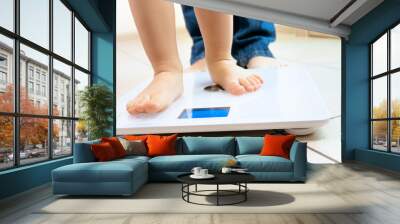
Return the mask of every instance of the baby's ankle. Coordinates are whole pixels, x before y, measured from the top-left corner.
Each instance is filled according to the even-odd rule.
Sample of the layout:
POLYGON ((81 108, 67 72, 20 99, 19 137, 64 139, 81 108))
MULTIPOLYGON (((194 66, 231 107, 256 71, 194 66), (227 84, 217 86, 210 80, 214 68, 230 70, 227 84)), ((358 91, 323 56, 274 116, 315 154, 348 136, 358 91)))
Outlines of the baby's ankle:
POLYGON ((205 61, 206 59, 207 64, 211 64, 213 63, 227 61, 231 61, 235 59, 229 54, 220 54, 214 55, 206 54, 205 61))
POLYGON ((159 65, 154 67, 154 72, 155 74, 166 73, 183 73, 183 66, 180 64, 172 65, 174 64, 169 64, 167 65, 159 65))

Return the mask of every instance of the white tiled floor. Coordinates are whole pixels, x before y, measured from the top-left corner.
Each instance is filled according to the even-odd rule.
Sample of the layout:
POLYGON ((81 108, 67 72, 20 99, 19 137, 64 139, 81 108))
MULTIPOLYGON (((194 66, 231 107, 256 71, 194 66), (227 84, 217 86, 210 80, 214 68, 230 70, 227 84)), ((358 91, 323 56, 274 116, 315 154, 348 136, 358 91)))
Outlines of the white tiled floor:
MULTIPOLYGON (((300 139, 307 141, 309 146, 318 153, 309 149, 308 158, 311 163, 333 163, 336 161, 341 161, 341 143, 340 139, 341 131, 340 123, 341 107, 341 46, 340 39, 336 38, 325 38, 297 36, 295 34, 283 33, 277 33, 277 41, 269 46, 276 58, 284 61, 291 62, 301 63, 308 66, 310 72, 328 106, 333 118, 329 123, 311 135, 301 137, 300 139)), ((117 36, 117 96, 121 96, 128 91, 130 86, 134 85, 145 77, 152 76, 152 72, 150 64, 141 45, 139 38, 132 34, 132 35, 117 36)), ((178 30, 177 38, 180 57, 184 67, 189 67, 191 40, 185 30, 178 30)))

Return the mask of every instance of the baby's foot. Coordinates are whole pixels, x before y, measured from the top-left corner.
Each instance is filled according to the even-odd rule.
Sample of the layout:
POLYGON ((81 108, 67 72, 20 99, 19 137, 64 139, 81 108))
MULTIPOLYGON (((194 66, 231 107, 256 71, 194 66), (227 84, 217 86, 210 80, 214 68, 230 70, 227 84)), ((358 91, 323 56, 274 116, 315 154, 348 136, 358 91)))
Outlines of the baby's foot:
POLYGON ((202 59, 201 59, 197 61, 188 68, 184 71, 188 73, 193 72, 203 72, 207 70, 207 68, 206 63, 204 58, 202 59))
POLYGON ((162 73, 155 74, 154 78, 150 84, 137 96, 127 104, 127 110, 130 114, 151 113, 156 113, 161 111, 165 109, 183 93, 183 87, 182 72, 160 72, 162 73))
POLYGON ((237 65, 236 64, 235 60, 231 59, 223 59, 225 60, 220 60, 208 62, 208 68, 214 82, 220 85, 228 92, 234 95, 240 95, 249 92, 255 91, 260 88, 263 82, 262 78, 258 75, 250 72, 237 65))
POLYGON ((252 58, 248 61, 247 68, 264 68, 268 67, 273 68, 285 67, 287 65, 285 64, 280 62, 274 58, 270 57, 262 56, 256 56, 252 58))

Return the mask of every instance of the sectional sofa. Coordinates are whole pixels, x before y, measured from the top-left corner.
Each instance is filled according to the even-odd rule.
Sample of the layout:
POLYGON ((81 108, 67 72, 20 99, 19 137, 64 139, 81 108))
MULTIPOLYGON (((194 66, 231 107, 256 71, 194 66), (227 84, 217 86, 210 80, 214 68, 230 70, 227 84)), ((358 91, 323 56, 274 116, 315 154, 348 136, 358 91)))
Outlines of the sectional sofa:
POLYGON ((241 167, 246 169, 256 177, 256 181, 263 182, 302 182, 306 180, 307 155, 306 150, 306 143, 295 141, 291 148, 290 159, 272 156, 262 156, 258 155, 263 145, 263 137, 182 137, 177 139, 176 145, 177 155, 161 156, 150 158, 146 156, 129 156, 121 159, 105 162, 96 162, 90 146, 98 141, 87 142, 76 144, 73 159, 74 163, 53 170, 52 175, 53 194, 82 195, 132 195, 142 186, 149 181, 156 182, 176 181, 178 175, 189 172, 194 167, 200 166, 208 169, 212 172, 217 172, 231 159, 236 160, 241 167))

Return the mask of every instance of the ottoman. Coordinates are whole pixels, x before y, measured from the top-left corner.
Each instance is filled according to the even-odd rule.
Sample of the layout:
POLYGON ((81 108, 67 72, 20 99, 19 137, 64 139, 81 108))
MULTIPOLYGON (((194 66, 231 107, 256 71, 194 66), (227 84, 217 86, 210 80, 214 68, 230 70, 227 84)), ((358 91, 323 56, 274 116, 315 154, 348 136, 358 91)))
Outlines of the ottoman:
POLYGON ((141 186, 147 182, 148 178, 148 165, 146 159, 130 158, 123 158, 125 159, 103 162, 76 163, 57 168, 52 171, 53 187, 53 193, 56 194, 79 195, 131 195, 137 191, 141 186))

